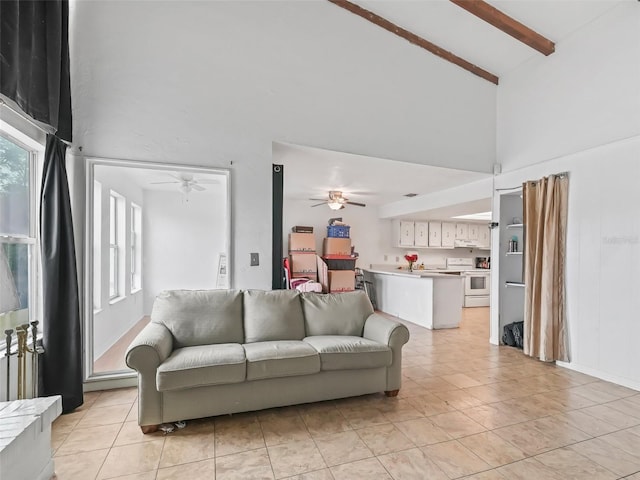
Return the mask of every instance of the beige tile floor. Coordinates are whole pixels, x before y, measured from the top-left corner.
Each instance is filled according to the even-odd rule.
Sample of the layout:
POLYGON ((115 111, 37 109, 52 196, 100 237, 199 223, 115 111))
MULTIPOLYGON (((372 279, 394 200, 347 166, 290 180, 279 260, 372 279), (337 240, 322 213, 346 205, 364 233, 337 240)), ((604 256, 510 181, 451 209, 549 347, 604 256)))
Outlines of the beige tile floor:
POLYGON ((168 434, 142 435, 137 425, 136 389, 87 393, 83 407, 56 420, 53 430, 53 445, 58 480, 118 479, 123 480, 210 479, 298 479, 302 480, 383 479, 443 479, 465 478, 478 480, 559 479, 591 480, 624 478, 640 480, 640 393, 578 373, 529 359, 513 348, 491 346, 488 342, 488 308, 466 309, 461 329, 433 331, 410 325, 411 339, 404 349, 403 384, 399 397, 391 399, 381 394, 187 422, 187 428, 168 434))
POLYGON ((123 371, 128 369, 125 362, 125 354, 130 344, 138 334, 150 321, 150 316, 144 316, 126 333, 108 349, 105 353, 95 360, 93 367, 94 373, 115 372, 123 371))

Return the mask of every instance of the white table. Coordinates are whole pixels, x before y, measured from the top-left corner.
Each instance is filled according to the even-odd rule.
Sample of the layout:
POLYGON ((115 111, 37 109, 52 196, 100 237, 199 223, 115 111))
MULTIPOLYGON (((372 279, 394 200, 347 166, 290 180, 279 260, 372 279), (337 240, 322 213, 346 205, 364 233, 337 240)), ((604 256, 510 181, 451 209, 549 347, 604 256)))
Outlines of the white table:
POLYGON ((0 479, 15 480, 48 480, 54 475, 54 467, 51 449, 51 423, 62 413, 62 400, 60 396, 48 397, 7 402, 0 402, 0 479))

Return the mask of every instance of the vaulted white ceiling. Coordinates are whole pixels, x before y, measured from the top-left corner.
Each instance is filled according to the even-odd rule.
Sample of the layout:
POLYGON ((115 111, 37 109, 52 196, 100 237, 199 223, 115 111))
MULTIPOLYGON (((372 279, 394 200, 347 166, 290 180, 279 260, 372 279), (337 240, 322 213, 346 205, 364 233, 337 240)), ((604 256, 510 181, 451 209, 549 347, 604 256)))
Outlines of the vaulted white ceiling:
MULTIPOLYGON (((326 197, 328 190, 341 190, 352 200, 373 205, 381 205, 402 200, 407 192, 425 195, 486 178, 487 174, 401 162, 325 150, 275 143, 274 148, 274 162, 285 164, 285 196, 289 199, 303 200, 326 197)), ((524 62, 542 54, 472 14, 448 0, 354 0, 356 4, 433 43, 498 76, 504 76, 524 62)), ((617 5, 619 1, 534 0, 489 0, 491 5, 554 42, 557 50, 562 48, 563 40, 575 31, 617 5)), ((388 42, 405 42, 404 48, 421 50, 424 62, 445 62, 430 53, 346 10, 341 10, 347 17, 344 21, 353 25, 353 43, 359 43, 362 30, 373 29, 372 35, 388 36, 388 42)), ((490 209, 490 201, 484 200, 433 211, 440 215, 448 216, 490 209)), ((472 75, 458 66, 454 75, 472 75)), ((430 212, 421 212, 428 219, 430 212)))
MULTIPOLYGON (((310 146, 354 155, 349 160, 359 168, 353 172, 339 171, 325 158, 324 178, 316 171, 313 188, 301 184, 300 197, 315 197, 339 185, 346 193, 378 190, 381 204, 405 193, 428 193, 475 180, 475 176, 463 170, 489 175, 496 160, 496 104, 500 88, 325 0, 116 2, 97 0, 71 2, 71 71, 76 145, 90 156, 225 167, 233 165, 239 212, 251 212, 245 225, 268 216, 269 175, 273 142, 310 146), (404 162, 376 177, 381 184, 363 183, 375 158, 404 162), (426 165, 419 175, 411 170, 412 164, 426 165)), ((519 65, 540 54, 447 0, 354 0, 359 5, 505 79, 519 65)), ((489 0, 490 4, 555 42, 557 53, 575 31, 626 0, 489 0)), ((352 200, 365 202, 369 199, 352 194, 352 200)))
MULTIPOLYGON (((476 65, 485 69, 498 76, 502 76, 534 56, 543 55, 500 30, 487 23, 448 0, 354 0, 357 4, 428 40, 476 65)), ((555 48, 562 48, 562 41, 579 28, 592 21, 621 2, 616 0, 486 0, 489 4, 557 44, 555 48)), ((365 21, 354 16, 354 20, 365 21)))

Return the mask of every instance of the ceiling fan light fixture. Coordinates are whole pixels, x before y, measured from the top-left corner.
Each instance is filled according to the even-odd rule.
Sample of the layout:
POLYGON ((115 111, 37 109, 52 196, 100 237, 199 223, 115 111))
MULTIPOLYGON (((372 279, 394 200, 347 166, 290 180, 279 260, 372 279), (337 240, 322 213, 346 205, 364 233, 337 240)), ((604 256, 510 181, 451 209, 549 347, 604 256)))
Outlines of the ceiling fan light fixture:
POLYGON ((338 210, 342 208, 343 204, 340 202, 336 200, 330 200, 327 204, 331 210, 338 210))

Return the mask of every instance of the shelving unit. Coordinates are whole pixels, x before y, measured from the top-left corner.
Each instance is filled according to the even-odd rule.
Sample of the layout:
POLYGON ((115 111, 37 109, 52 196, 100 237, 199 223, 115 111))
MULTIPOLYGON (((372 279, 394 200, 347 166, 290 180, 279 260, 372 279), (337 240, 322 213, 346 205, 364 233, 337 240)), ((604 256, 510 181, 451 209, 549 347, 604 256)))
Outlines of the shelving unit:
POLYGON ((501 260, 499 264, 499 282, 503 287, 500 292, 499 316, 500 320, 499 336, 502 337, 503 327, 510 323, 524 320, 524 271, 523 267, 524 259, 524 225, 518 221, 522 218, 523 210, 522 200, 520 196, 520 191, 511 191, 500 196, 500 242, 501 260), (508 252, 509 241, 516 237, 520 251, 508 252))

